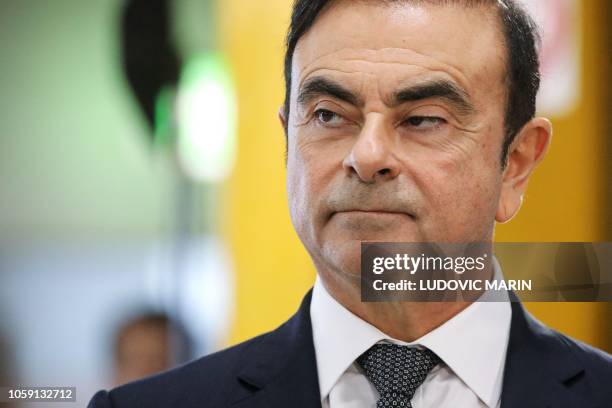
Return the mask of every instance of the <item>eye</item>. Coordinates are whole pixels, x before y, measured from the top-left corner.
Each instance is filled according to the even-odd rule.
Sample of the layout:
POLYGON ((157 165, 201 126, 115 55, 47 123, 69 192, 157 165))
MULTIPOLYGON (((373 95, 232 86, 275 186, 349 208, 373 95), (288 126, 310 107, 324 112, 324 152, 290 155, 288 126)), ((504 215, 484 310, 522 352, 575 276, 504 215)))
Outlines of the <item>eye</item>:
POLYGON ((341 122, 343 118, 335 112, 325 109, 319 109, 314 112, 314 116, 316 120, 320 123, 324 125, 337 125, 341 122))
POLYGON ((412 116, 407 119, 404 123, 409 126, 418 130, 431 130, 436 128, 446 123, 444 119, 439 117, 417 116, 412 116))

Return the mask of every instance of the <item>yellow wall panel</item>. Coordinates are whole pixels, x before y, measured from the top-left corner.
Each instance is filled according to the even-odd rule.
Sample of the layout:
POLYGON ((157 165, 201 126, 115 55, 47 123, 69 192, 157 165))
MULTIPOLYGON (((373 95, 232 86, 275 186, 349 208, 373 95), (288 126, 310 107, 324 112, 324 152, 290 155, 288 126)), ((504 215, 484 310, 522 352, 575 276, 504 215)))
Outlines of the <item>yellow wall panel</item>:
POLYGON ((238 96, 238 150, 237 165, 223 198, 225 204, 223 230, 233 255, 236 274, 236 299, 235 320, 230 342, 235 343, 274 328, 288 318, 297 308, 302 297, 314 281, 314 268, 291 226, 285 192, 284 134, 277 117, 278 109, 283 100, 284 88, 282 72, 283 40, 289 17, 290 5, 288 1, 223 0, 219 5, 219 13, 221 49, 226 55, 232 68, 238 96))

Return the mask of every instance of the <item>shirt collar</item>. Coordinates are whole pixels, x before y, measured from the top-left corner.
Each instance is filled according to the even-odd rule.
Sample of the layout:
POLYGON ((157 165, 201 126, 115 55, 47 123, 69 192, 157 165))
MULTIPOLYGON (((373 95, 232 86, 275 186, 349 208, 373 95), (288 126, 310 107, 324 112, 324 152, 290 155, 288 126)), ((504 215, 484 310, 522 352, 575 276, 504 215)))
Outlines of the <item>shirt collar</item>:
MULTIPOLYGON (((407 345, 422 345, 435 352, 454 373, 489 407, 495 407, 501 395, 502 380, 511 318, 511 309, 508 301, 486 302, 475 302, 443 324, 413 342, 408 343, 393 339, 372 325, 352 313, 333 298, 327 291, 317 275, 313 291, 310 309, 321 399, 325 399, 342 374, 348 369, 359 356, 379 341, 386 341, 407 345)), ((494 279, 503 279, 500 266, 495 259, 494 264, 494 279)))

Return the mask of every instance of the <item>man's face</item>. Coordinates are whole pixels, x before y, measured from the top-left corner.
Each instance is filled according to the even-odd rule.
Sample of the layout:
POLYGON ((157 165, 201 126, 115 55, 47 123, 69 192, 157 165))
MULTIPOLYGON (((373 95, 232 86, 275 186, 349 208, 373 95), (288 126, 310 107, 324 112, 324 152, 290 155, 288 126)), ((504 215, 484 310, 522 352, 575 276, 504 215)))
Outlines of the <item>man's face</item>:
POLYGON ((443 242, 489 241, 492 236, 502 177, 500 159, 503 140, 506 90, 505 79, 505 51, 497 17, 492 9, 475 7, 397 4, 384 6, 376 2, 336 1, 318 17, 311 29, 299 40, 293 59, 288 141, 287 184, 291 217, 297 232, 320 271, 324 267, 355 274, 359 271, 360 241, 443 242))

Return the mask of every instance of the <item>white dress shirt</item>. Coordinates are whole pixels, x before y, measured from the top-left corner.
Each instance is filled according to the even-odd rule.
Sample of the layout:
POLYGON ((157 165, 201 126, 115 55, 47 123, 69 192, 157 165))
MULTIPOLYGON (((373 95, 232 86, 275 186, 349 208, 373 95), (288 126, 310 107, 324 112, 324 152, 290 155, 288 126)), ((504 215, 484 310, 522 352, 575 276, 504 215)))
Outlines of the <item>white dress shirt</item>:
MULTIPOLYGON (((476 407, 496 408, 500 406, 503 375, 511 318, 511 308, 509 302, 475 302, 443 324, 415 341, 408 343, 394 339, 352 313, 331 296, 317 276, 313 291, 310 310, 322 408, 374 408, 380 395, 354 360, 376 343, 381 342, 427 347, 438 355, 443 362, 432 369, 421 386, 416 391, 411 401, 413 408, 476 407)), ((501 275, 500 265, 495 262, 494 278, 499 279, 501 275)))

